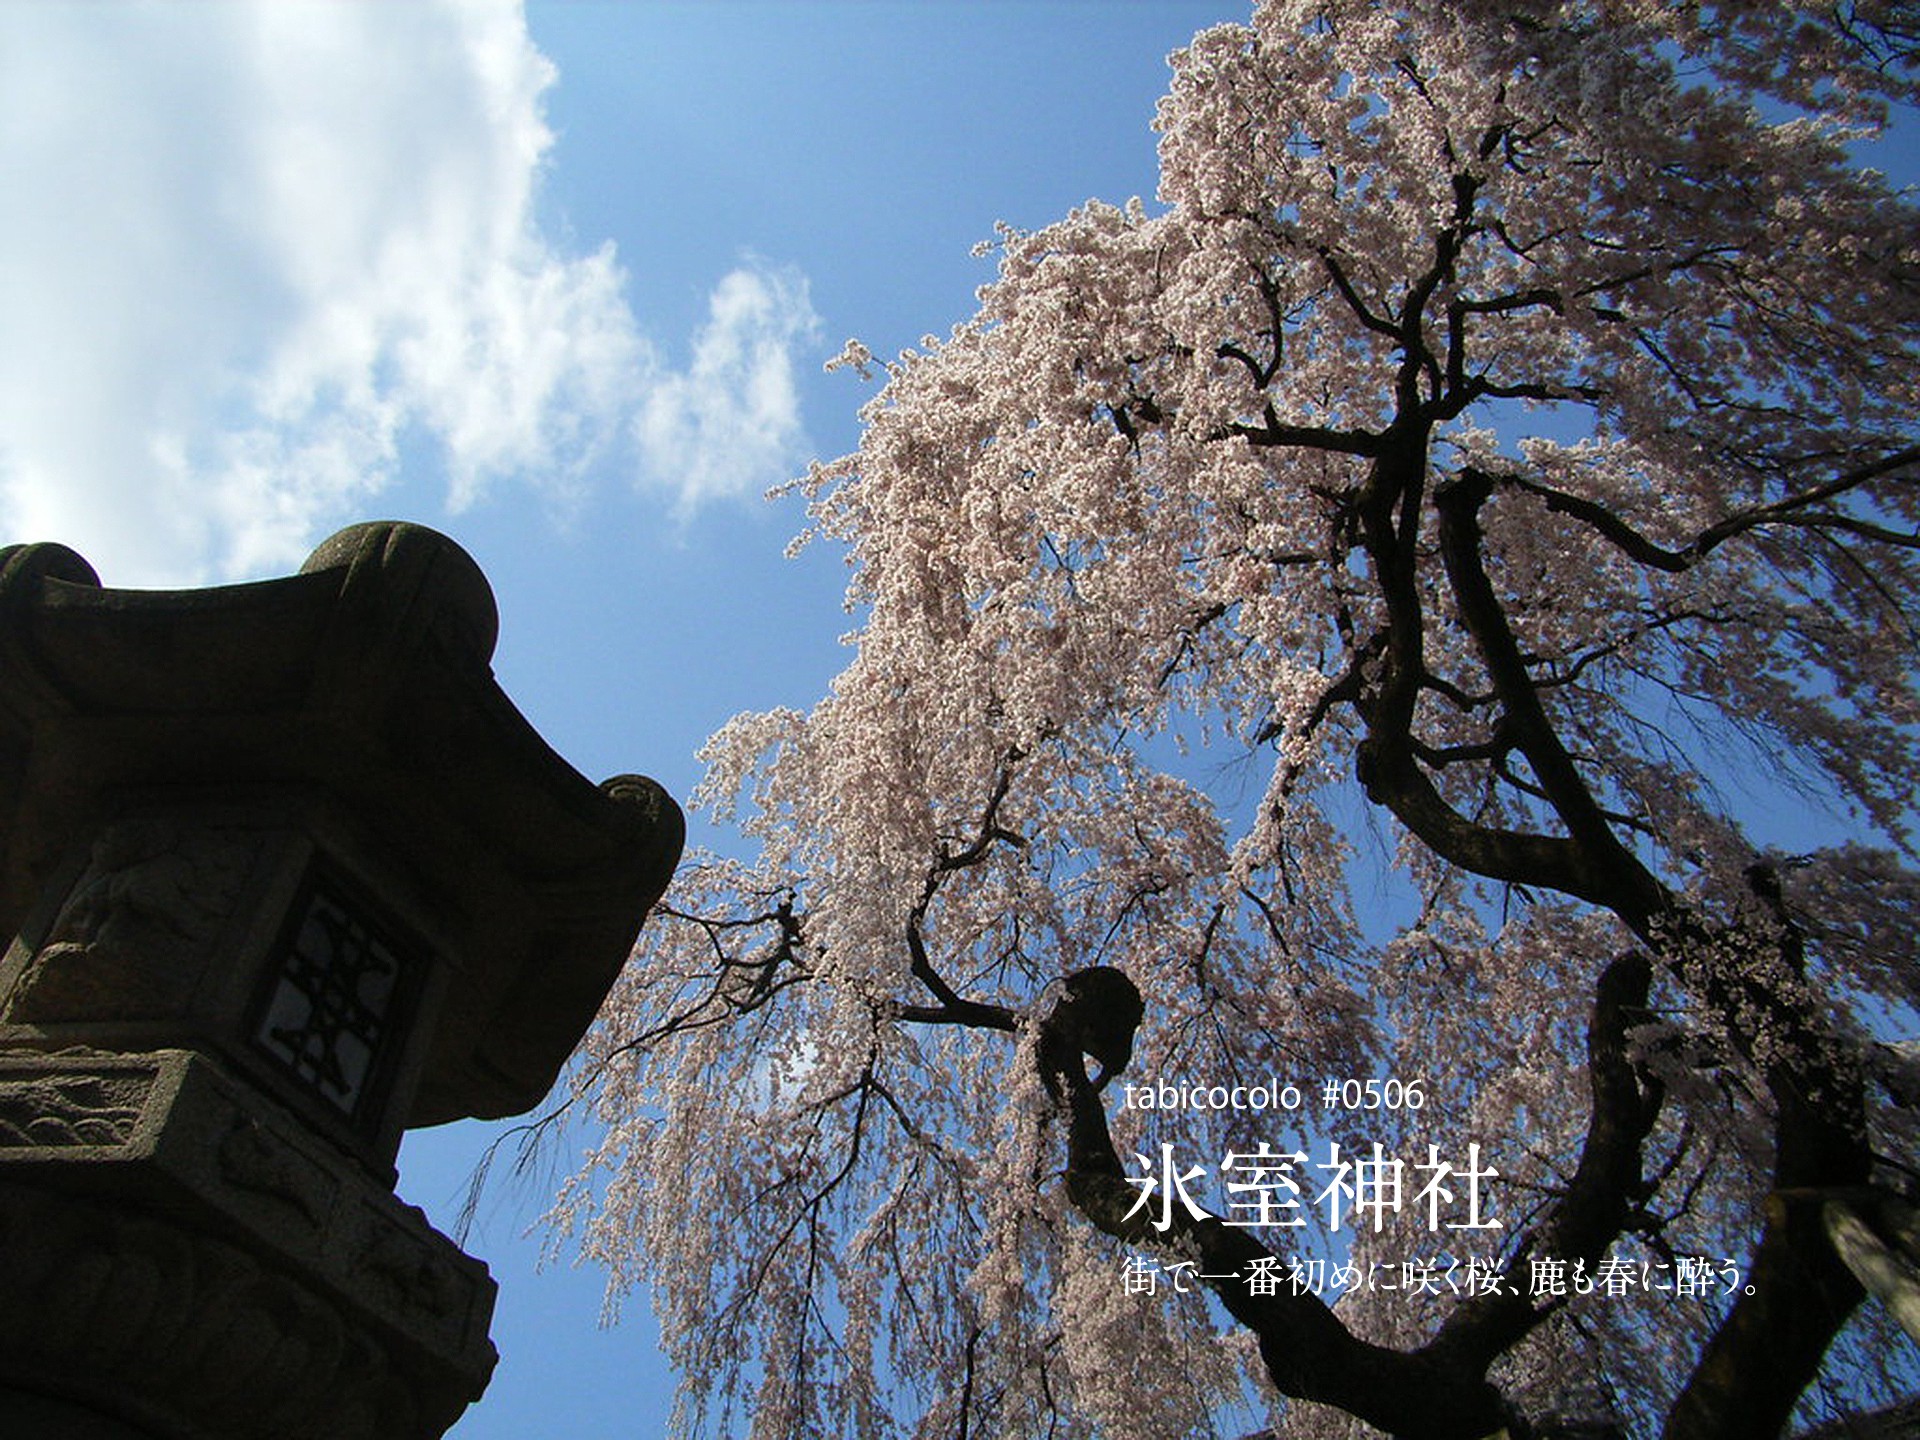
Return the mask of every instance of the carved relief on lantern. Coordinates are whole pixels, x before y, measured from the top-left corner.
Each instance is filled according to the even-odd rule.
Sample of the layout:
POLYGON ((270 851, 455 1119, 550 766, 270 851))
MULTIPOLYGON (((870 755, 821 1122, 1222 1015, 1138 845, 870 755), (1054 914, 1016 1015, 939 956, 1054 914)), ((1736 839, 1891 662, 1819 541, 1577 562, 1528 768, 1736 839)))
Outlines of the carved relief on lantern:
POLYGON ((84 1018, 102 1022, 144 1020, 188 1010, 205 956, 234 906, 259 847, 258 837, 240 829, 188 827, 161 817, 137 817, 106 825, 94 840, 87 863, 37 947, 25 958, 0 1010, 0 1018, 19 1024, 84 1018))

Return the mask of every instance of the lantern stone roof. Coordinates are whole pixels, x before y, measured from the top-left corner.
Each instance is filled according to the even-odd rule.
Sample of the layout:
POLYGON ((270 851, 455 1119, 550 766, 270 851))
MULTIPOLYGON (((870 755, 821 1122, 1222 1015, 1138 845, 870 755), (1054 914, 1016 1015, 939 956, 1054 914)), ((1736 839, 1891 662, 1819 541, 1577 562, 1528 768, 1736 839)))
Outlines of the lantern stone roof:
POLYGON ((406 1124, 519 1114, 541 1101, 613 983, 647 911, 665 889, 685 836, 680 809, 652 780, 624 775, 593 785, 551 750, 503 693, 489 668, 498 626, 493 594, 475 562, 451 540, 416 524, 379 522, 352 526, 323 543, 295 576, 248 584, 174 591, 109 590, 77 553, 54 543, 0 548, 0 935, 17 930, 43 889, 111 811, 153 793, 293 797, 337 845, 369 852, 443 953, 449 973, 406 1124))

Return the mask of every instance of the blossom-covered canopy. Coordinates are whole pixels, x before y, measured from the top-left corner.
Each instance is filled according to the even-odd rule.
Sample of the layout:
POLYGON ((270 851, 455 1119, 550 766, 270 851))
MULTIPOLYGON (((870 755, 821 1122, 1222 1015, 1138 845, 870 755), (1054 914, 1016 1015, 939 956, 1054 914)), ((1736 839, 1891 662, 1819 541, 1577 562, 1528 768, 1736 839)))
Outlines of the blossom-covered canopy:
POLYGON ((1822 1229, 1826 1197, 1889 1205, 1913 1171, 1916 705, 1920 425, 1920 209, 1867 166, 1890 114, 1913 102, 1916 18, 1906 5, 1654 4, 1639 0, 1275 0, 1174 55, 1157 204, 1088 205, 1043 231, 1001 233, 998 277, 955 333, 886 364, 858 452, 813 470, 814 541, 847 547, 855 655, 814 710, 741 716, 711 741, 705 808, 738 824, 751 853, 688 865, 601 1022, 583 1082, 607 1135, 559 1211, 620 1283, 650 1282, 684 1383, 682 1428, 739 1419, 753 1436, 1208 1435, 1251 1396, 1285 1436, 1548 1434, 1579 1421, 1635 1435, 1750 1437, 1877 1398, 1903 1364, 1822 1229), (1404 1162, 1404 1200, 1331 1234, 1315 1207, 1329 1150, 1404 1162), (1392 1289, 1249 1285, 1312 1257, 1373 1276, 1440 1253, 1467 1266, 1392 1289), (1298 1111, 1143 1106, 1148 1092, 1265 1082, 1305 1092, 1298 1111), (1471 1178, 1497 1227, 1460 1228, 1414 1200, 1421 1162, 1456 1191, 1471 1178), (1324 1079, 1417 1084, 1422 1105, 1320 1108, 1324 1079))

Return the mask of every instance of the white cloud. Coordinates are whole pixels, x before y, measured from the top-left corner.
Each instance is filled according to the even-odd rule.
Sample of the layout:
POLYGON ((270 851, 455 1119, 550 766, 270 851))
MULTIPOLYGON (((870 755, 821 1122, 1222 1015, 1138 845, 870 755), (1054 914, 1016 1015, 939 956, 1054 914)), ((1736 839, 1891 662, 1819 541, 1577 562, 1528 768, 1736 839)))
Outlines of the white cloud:
POLYGON ((796 342, 818 338, 819 324, 809 302, 805 280, 796 274, 755 265, 728 273, 710 296, 708 319, 694 338, 691 364, 685 372, 665 377, 651 390, 634 424, 644 481, 676 492, 681 513, 713 498, 736 497, 764 487, 770 478, 781 479, 803 437, 793 358, 796 342))
POLYGON ((266 0, 254 5, 0 6, 0 177, 9 198, 0 226, 0 541, 57 538, 80 549, 112 584, 173 583, 284 569, 331 526, 361 516, 395 479, 403 435, 428 436, 444 458, 451 508, 473 503, 499 482, 534 483, 562 496, 585 484, 589 468, 636 433, 680 436, 687 503, 738 487, 754 465, 786 461, 799 424, 785 347, 807 332, 804 283, 752 268, 723 278, 689 374, 669 373, 631 313, 613 247, 566 255, 539 232, 533 200, 551 142, 540 99, 555 77, 511 0, 461 0, 388 6, 266 0))

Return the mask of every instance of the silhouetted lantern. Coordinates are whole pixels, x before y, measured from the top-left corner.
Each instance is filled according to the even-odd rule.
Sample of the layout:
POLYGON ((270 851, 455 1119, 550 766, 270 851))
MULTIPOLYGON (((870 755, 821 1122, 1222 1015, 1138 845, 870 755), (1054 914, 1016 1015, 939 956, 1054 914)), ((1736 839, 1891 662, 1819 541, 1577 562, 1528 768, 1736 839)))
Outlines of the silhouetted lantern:
POLYGON ((482 1389, 492 1366, 490 1278, 392 1194, 394 1156, 404 1127, 525 1112, 543 1098, 590 1021, 677 860, 683 833, 678 809, 653 782, 625 775, 595 787, 552 752, 506 699, 488 669, 497 626, 491 591, 469 556, 421 526, 370 523, 335 535, 292 577, 255 584, 163 593, 103 589, 83 559, 56 544, 0 549, 0 934, 15 936, 0 966, 0 1433, 196 1440, 439 1436, 482 1389))

